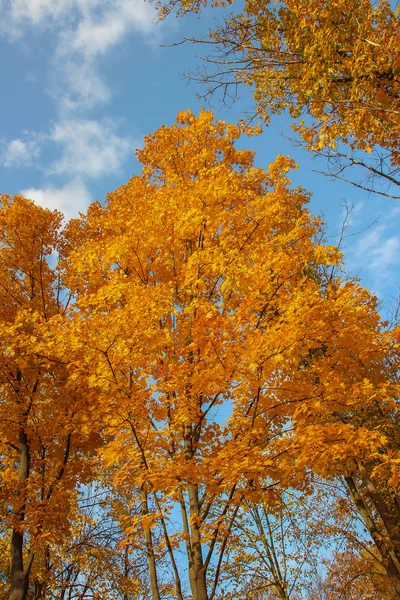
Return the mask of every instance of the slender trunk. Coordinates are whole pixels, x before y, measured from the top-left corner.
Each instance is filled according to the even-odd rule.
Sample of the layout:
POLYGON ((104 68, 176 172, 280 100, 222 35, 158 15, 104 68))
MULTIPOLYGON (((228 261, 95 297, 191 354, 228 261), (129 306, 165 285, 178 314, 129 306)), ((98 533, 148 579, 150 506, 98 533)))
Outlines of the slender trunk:
MULTIPOLYGON (((148 566, 152 600, 160 600, 159 587, 158 588, 157 570, 151 529, 146 523, 143 527, 146 547, 147 560, 148 566)), ((146 470, 148 469, 145 452, 137 433, 134 421, 129 412, 129 423, 136 442, 141 454, 141 467, 146 470)), ((141 512, 145 524, 149 513, 148 504, 148 492, 142 487, 140 491, 141 501, 141 512)))
POLYGON ((29 581, 29 573, 23 567, 23 535, 14 528, 12 532, 11 549, 10 580, 11 585, 10 589, 9 600, 25 600, 27 596, 29 581))
POLYGON ((200 533, 199 510, 198 491, 198 484, 188 484, 189 507, 190 515, 190 532, 194 572, 196 589, 196 600, 208 600, 208 596, 206 582, 206 570, 203 561, 201 540, 200 533))
POLYGON ((366 492, 383 523, 398 563, 398 568, 400 565, 400 532, 390 512, 383 497, 376 488, 374 482, 369 477, 364 467, 359 465, 362 479, 366 489, 366 492))
POLYGON ((187 555, 188 563, 188 571, 190 587, 192 591, 193 600, 197 600, 196 591, 196 579, 194 569, 193 556, 190 536, 189 523, 186 506, 185 499, 182 489, 180 491, 180 504, 182 517, 183 529, 185 536, 186 551, 187 555))
POLYGON ((383 538, 364 501, 364 500, 358 490, 354 480, 352 477, 345 477, 345 480, 356 505, 377 548, 382 558, 382 562, 387 574, 395 589, 397 594, 400 594, 400 573, 395 561, 383 538))
MULTIPOLYGON (((193 598, 195 600, 208 600, 206 580, 206 568, 203 561, 201 540, 200 529, 201 525, 200 514, 200 507, 198 495, 198 485, 190 482, 187 485, 187 489, 189 501, 190 529, 190 539, 192 570, 193 574, 190 580, 193 598)), ((184 438, 185 460, 190 461, 193 457, 193 433, 191 425, 184 425, 184 438)))
MULTIPOLYGON (((143 526, 145 540, 150 583, 152 600, 160 600, 159 587, 158 588, 157 571, 156 562, 154 552, 151 528, 147 525, 143 526)), ((141 491, 141 512, 143 517, 147 518, 149 513, 148 506, 148 494, 146 490, 142 488, 141 491)))
POLYGON ((25 431, 21 431, 19 435, 20 451, 19 495, 20 504, 17 515, 17 524, 13 526, 10 551, 10 587, 9 600, 26 600, 29 584, 29 576, 34 554, 30 552, 25 568, 23 558, 24 544, 23 523, 25 519, 26 501, 26 487, 29 476, 30 460, 30 455, 28 439, 27 435, 25 431))

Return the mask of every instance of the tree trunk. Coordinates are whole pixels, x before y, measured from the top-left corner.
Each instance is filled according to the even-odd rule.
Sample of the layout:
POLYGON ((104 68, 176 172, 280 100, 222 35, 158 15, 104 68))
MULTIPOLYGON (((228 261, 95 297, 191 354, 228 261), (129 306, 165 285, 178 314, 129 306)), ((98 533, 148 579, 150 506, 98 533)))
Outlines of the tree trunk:
POLYGON ((194 571, 194 566, 192 553, 192 549, 189 526, 189 522, 184 494, 182 489, 180 489, 180 503, 182 518, 183 526, 183 530, 185 535, 185 539, 186 551, 188 562, 188 571, 190 587, 192 591, 193 600, 197 600, 196 593, 196 579, 194 571))
POLYGON ((16 516, 18 523, 12 528, 12 534, 10 552, 10 589, 9 600, 26 600, 29 584, 29 575, 34 555, 31 551, 24 569, 23 550, 24 543, 22 526, 25 519, 26 501, 26 485, 29 477, 30 457, 28 438, 25 432, 21 431, 19 435, 20 451, 19 495, 21 503, 16 516))
POLYGON ((399 566, 400 566, 400 532, 393 518, 394 506, 391 512, 384 499, 377 489, 373 481, 369 477, 364 467, 360 467, 361 477, 365 486, 367 494, 372 504, 381 518, 390 541, 399 566))
POLYGON ((386 571, 388 577, 400 598, 400 573, 395 560, 385 542, 385 538, 379 530, 377 525, 372 517, 368 508, 357 487, 353 477, 345 477, 345 480, 356 505, 364 521, 369 532, 382 559, 382 564, 386 571))
POLYGON ((197 484, 188 484, 189 507, 190 513, 190 531, 193 565, 195 587, 195 593, 192 592, 195 600, 208 600, 208 596, 206 582, 206 571, 203 560, 200 532, 199 513, 198 490, 197 484))
MULTIPOLYGON (((198 494, 198 485, 190 482, 187 485, 187 489, 189 501, 190 529, 190 546, 191 550, 189 560, 189 568, 192 572, 190 578, 191 589, 194 600, 208 600, 206 580, 206 568, 203 561, 200 531, 201 524, 200 521, 200 510, 198 494)), ((184 438, 185 460, 190 461, 193 457, 193 434, 191 425, 184 425, 184 438)))
POLYGON ((9 596, 9 600, 26 600, 28 591, 29 583, 29 574, 22 570, 18 570, 18 571, 14 568, 12 575, 10 575, 11 588, 9 596))
POLYGON ((161 506, 158 500, 156 492, 153 493, 156 507, 158 511, 161 516, 161 524, 163 531, 165 541, 168 551, 169 556, 174 574, 175 584, 175 592, 178 600, 183 600, 181 582, 178 569, 176 564, 170 539, 166 525, 165 519, 162 513, 161 506))
POLYGON ((282 575, 279 562, 275 550, 275 546, 273 536, 270 525, 268 515, 263 504, 263 510, 268 529, 268 536, 265 530, 256 504, 252 504, 253 508, 253 514, 260 537, 262 543, 267 557, 273 579, 272 584, 273 589, 275 590, 280 600, 290 600, 287 589, 287 586, 282 575))
MULTIPOLYGON (((160 600, 159 590, 157 576, 157 570, 154 552, 151 528, 147 526, 143 527, 146 546, 147 561, 148 565, 152 600, 160 600)), ((148 506, 148 494, 146 490, 142 488, 141 491, 141 511, 143 517, 147 518, 149 513, 148 506)))

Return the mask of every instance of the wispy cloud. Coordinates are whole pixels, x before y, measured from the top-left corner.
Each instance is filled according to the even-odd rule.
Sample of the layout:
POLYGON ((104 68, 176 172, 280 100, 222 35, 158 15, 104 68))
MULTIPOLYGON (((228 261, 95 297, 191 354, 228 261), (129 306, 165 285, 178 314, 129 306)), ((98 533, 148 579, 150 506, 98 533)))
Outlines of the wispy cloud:
MULTIPOLYGON (((154 19, 155 11, 153 7, 142 0, 115 0, 111 3, 107 0, 2 0, 0 5, 3 15, 3 24, 2 29, 4 34, 16 36, 21 36, 27 26, 32 25, 36 28, 48 28, 57 23, 62 35, 64 31, 69 29, 77 31, 78 33, 87 31, 89 27, 105 25, 109 21, 115 34, 111 36, 115 42, 132 26, 139 30, 147 31, 154 19)), ((103 29, 106 38, 111 37, 108 33, 103 29)))
POLYGON ((23 168, 35 166, 42 169, 47 176, 59 175, 78 176, 92 178, 119 172, 128 156, 133 153, 133 148, 138 144, 128 135, 119 135, 117 131, 117 124, 110 118, 101 120, 61 118, 58 122, 54 123, 47 134, 35 134, 31 132, 27 132, 22 136, 8 142, 0 139, 0 165, 9 168, 23 168), (52 147, 52 154, 58 157, 49 163, 46 169, 39 165, 39 159, 42 149, 48 149, 50 143, 52 147))
POLYGON ((54 37, 54 59, 52 64, 53 78, 56 82, 52 87, 52 92, 60 107, 65 111, 90 110, 95 105, 108 102, 112 95, 110 90, 100 73, 99 60, 110 50, 119 44, 129 35, 140 34, 149 42, 160 34, 161 28, 155 27, 156 15, 154 7, 143 0, 55 0, 4 0, 0 5, 0 13, 1 21, 0 30, 3 36, 15 41, 30 29, 36 32, 49 31, 54 37))
POLYGON ((118 172, 121 168, 128 155, 132 150, 133 144, 128 137, 123 137, 116 134, 113 122, 109 120, 101 122, 90 120, 81 120, 65 119, 56 124, 50 134, 49 139, 60 147, 61 154, 60 158, 53 162, 48 169, 48 174, 77 174, 89 177, 96 177, 107 174, 118 172))
POLYGON ((10 167, 31 166, 36 161, 40 154, 40 145, 39 140, 31 139, 22 139, 18 138, 7 142, 2 143, 0 149, 0 164, 8 168, 10 167))
POLYGON ((49 124, 47 132, 26 135, 20 134, 15 139, 3 141, 0 145, 0 164, 5 167, 28 166, 36 163, 46 176, 46 183, 40 188, 31 188, 22 192, 43 205, 53 208, 59 207, 68 217, 85 207, 89 201, 89 194, 84 182, 89 178, 100 178, 105 175, 119 171, 135 145, 128 135, 119 133, 117 125, 113 120, 98 117, 99 109, 111 101, 113 94, 102 72, 103 57, 130 35, 140 35, 149 43, 159 35, 160 28, 155 28, 155 8, 143 0, 0 0, 0 34, 12 43, 24 38, 26 33, 49 34, 47 42, 53 45, 53 58, 48 59, 49 92, 57 107, 58 116, 53 124, 49 124), (67 176, 71 182, 60 188, 52 183, 52 179, 55 175, 67 176), (49 156, 49 144, 52 160, 45 165, 38 165, 38 157, 43 146, 43 156, 49 156), (91 118, 91 111, 96 108, 96 118, 91 118))
POLYGON ((157 37, 161 29, 155 27, 155 13, 154 8, 143 0, 117 0, 110 2, 103 0, 77 0, 79 7, 79 17, 72 25, 62 28, 58 37, 54 65, 55 71, 61 84, 60 89, 65 88, 62 94, 59 94, 60 107, 68 113, 90 109, 97 105, 109 102, 112 96, 112 92, 100 72, 99 62, 106 53, 119 44, 129 35, 141 34, 148 43, 152 38, 157 37))
POLYGON ((2 21, 1 30, 3 34, 8 37, 18 38, 23 35, 25 27, 31 25, 44 28, 50 26, 50 24, 61 17, 65 17, 68 12, 72 18, 71 7, 77 3, 66 0, 4 0, 0 6, 2 10, 2 21))
POLYGON ((400 236, 390 235, 389 228, 387 225, 380 225, 362 235, 355 245, 356 256, 363 264, 367 264, 368 270, 379 270, 380 274, 385 274, 391 267, 398 264, 398 260, 400 248, 400 236))
POLYGON ((94 2, 96 10, 89 10, 81 11, 82 16, 77 26, 63 31, 60 36, 60 44, 57 52, 63 56, 78 53, 91 58, 103 54, 122 40, 130 31, 135 30, 148 35, 154 28, 155 11, 151 5, 140 0, 116 0, 112 3, 94 2))
POLYGON ((21 190, 21 194, 25 197, 33 200, 42 207, 61 211, 64 215, 66 219, 77 217, 80 212, 84 212, 92 200, 90 193, 84 183, 78 179, 74 179, 60 188, 55 187, 51 185, 43 188, 32 188, 21 190))
POLYGON ((368 210, 363 215, 359 213, 353 223, 350 236, 346 239, 345 248, 345 256, 349 257, 348 264, 352 274, 361 274, 369 287, 382 298, 387 293, 387 289, 400 280, 398 269, 400 250, 400 236, 397 231, 398 207, 394 207, 385 211, 377 221, 368 223, 368 210), (362 226, 367 229, 362 230, 362 226))
POLYGON ((84 61, 76 60, 70 60, 63 64, 62 61, 58 61, 58 66, 55 66, 54 76, 55 86, 53 83, 51 91, 63 116, 72 116, 82 112, 86 113, 91 109, 99 105, 106 104, 112 99, 112 92, 106 81, 99 71, 93 61, 89 59, 84 61))

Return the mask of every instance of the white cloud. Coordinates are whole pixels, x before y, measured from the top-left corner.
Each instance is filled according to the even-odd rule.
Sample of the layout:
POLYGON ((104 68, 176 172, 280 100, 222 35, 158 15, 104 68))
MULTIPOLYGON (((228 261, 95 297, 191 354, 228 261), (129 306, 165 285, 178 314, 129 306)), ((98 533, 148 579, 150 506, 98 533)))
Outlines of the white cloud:
POLYGON ((110 90, 99 72, 98 59, 112 48, 121 43, 127 35, 144 34, 146 41, 150 41, 159 35, 160 28, 155 29, 156 14, 154 6, 143 0, 6 0, 2 5, 0 0, 0 33, 12 40, 20 38, 29 27, 36 33, 48 30, 55 44, 52 68, 56 83, 52 87, 52 93, 62 109, 70 113, 79 109, 89 109, 96 105, 108 102, 112 96, 110 90))
POLYGON ((84 180, 89 177, 100 178, 104 175, 118 172, 135 145, 126 134, 117 133, 116 124, 110 119, 96 120, 88 118, 88 111, 110 102, 113 94, 101 70, 104 56, 129 36, 139 34, 145 37, 146 43, 152 43, 160 32, 154 28, 155 8, 143 0, 0 0, 0 34, 12 42, 25 43, 24 34, 45 34, 47 42, 53 48, 49 58, 49 84, 47 89, 57 106, 58 120, 49 130, 47 134, 38 134, 35 138, 22 135, 0 147, 0 160, 4 165, 27 164, 37 157, 42 146, 51 153, 51 158, 45 169, 46 176, 67 175, 71 181, 60 188, 48 182, 41 188, 30 188, 20 192, 46 207, 61 210, 69 218, 87 207, 91 199, 84 180))
POLYGON ((14 41, 20 39, 23 35, 26 28, 33 26, 36 32, 39 29, 49 29, 58 20, 64 19, 64 26, 73 19, 75 15, 75 11, 71 10, 77 3, 73 0, 3 0, 0 4, 1 14, 0 31, 3 36, 14 41))
POLYGON ((75 179, 65 184, 61 189, 51 186, 40 188, 31 188, 20 191, 22 195, 33 200, 42 207, 61 211, 67 220, 78 216, 79 212, 84 212, 92 200, 89 192, 83 182, 78 179, 75 179))
POLYGON ((85 119, 62 118, 52 128, 48 134, 38 135, 35 140, 30 133, 31 139, 15 139, 8 142, 3 141, 0 146, 0 165, 7 167, 24 166, 22 167, 32 166, 39 156, 42 147, 51 144, 52 155, 59 156, 48 165, 46 175, 63 175, 89 177, 99 177, 120 171, 126 159, 135 147, 135 142, 127 136, 117 135, 115 123, 111 118, 100 121, 85 119))
POLYGON ((103 54, 122 40, 129 31, 134 30, 148 34, 153 28, 155 17, 154 7, 142 0, 115 0, 110 4, 102 5, 103 11, 87 11, 76 27, 64 31, 61 36, 61 43, 58 50, 61 55, 79 53, 87 57, 103 54))
POLYGON ((28 140, 24 141, 18 138, 3 145, 0 155, 0 162, 4 167, 29 166, 33 163, 34 159, 37 159, 40 153, 40 147, 37 140, 28 140))
POLYGON ((379 297, 384 298, 389 294, 393 294, 393 288, 399 278, 398 267, 398 258, 400 254, 400 237, 397 233, 396 226, 396 220, 391 219, 391 211, 382 218, 379 225, 373 224, 366 230, 345 241, 352 241, 345 250, 345 254, 350 272, 361 277, 365 285, 379 297))
POLYGON ((358 258, 364 263, 367 258, 368 270, 374 270, 384 275, 392 266, 397 264, 400 248, 400 237, 388 235, 386 226, 382 225, 366 233, 358 241, 355 248, 358 258))
POLYGON ((113 123, 109 120, 102 123, 92 120, 80 120, 66 119, 56 124, 50 134, 49 139, 60 145, 62 150, 61 157, 50 165, 48 174, 78 174, 90 177, 98 177, 110 173, 118 172, 133 147, 133 143, 128 138, 119 136, 115 133, 113 123))
POLYGON ((105 80, 102 78, 92 60, 88 60, 84 62, 70 60, 63 66, 59 83, 59 87, 55 91, 55 96, 58 101, 63 113, 71 115, 81 108, 90 109, 99 104, 106 104, 111 98, 111 92, 105 80), (65 89, 65 94, 60 94, 60 89, 65 89))
POLYGON ((117 24, 124 17, 128 27, 130 21, 137 29, 146 31, 154 20, 155 12, 154 8, 142 0, 12 0, 4 0, 0 5, 3 12, 3 19, 21 35, 24 27, 30 24, 38 28, 46 28, 56 24, 63 29, 78 24, 77 30, 85 31, 90 24, 94 26, 104 24, 109 20, 112 24, 112 29, 118 29, 117 24), (82 22, 86 25, 81 27, 82 22))
POLYGON ((155 36, 155 11, 153 6, 143 0, 114 0, 110 2, 102 0, 87 0, 79 0, 80 18, 71 26, 62 28, 58 40, 55 63, 56 69, 66 89, 66 93, 59 94, 62 108, 69 114, 80 109, 89 109, 99 104, 106 104, 112 97, 111 91, 106 82, 99 72, 98 60, 114 47, 121 43, 126 36, 138 32, 145 35, 147 40, 155 36))
POLYGON ((12 0, 10 3, 10 12, 14 21, 19 22, 24 20, 29 21, 36 25, 43 23, 44 20, 49 18, 54 19, 61 16, 66 10, 71 3, 64 0, 12 0))

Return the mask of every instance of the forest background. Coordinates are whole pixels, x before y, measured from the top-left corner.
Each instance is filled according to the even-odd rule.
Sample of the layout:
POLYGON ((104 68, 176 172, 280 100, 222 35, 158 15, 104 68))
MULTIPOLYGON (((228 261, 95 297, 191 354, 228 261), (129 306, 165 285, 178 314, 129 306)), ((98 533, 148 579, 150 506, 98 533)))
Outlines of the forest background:
MULTIPOLYGON (((106 212, 93 205, 87 220, 72 225, 64 238, 57 233, 58 219, 22 200, 2 199, 4 595, 11 580, 10 599, 67 597, 393 598, 400 591, 398 488, 398 330, 395 328, 398 212, 395 181, 398 160, 398 26, 389 4, 382 3, 380 23, 360 34, 370 3, 356 3, 352 20, 359 54, 337 43, 334 53, 350 63, 361 64, 333 84, 357 95, 359 82, 367 109, 362 122, 313 140, 314 132, 301 131, 319 154, 314 160, 298 143, 294 149, 289 115, 275 116, 262 134, 242 124, 238 128, 212 124, 209 112, 197 118, 189 110, 178 115, 179 125, 147 137, 145 149, 137 155, 146 166, 142 176, 111 194, 106 212), (256 198, 249 213, 239 204, 179 205, 177 189, 188 202, 193 181, 205 195, 235 185, 256 198), (327 232, 301 206, 309 200, 305 191, 291 191, 286 174, 295 165, 280 157, 266 174, 252 167, 252 153, 232 151, 234 147, 256 150, 256 166, 267 169, 277 154, 290 154, 300 163, 288 178, 313 193, 310 210, 325 211, 327 232), (180 251, 172 236, 165 248, 157 223, 171 217, 184 238, 182 270, 174 263, 180 251), (139 273, 127 254, 132 234, 146 241, 147 273, 139 273), (351 162, 362 160, 369 167, 343 170, 333 153, 344 153, 355 128, 351 162), (356 275, 379 296, 381 312, 392 324, 379 321, 377 304, 350 277, 356 275), (356 186, 314 173, 327 169, 326 154, 340 177, 350 175, 356 186), (58 274, 48 269, 46 254, 67 258, 58 274), (27 268, 26 248, 38 253, 36 266, 27 268), (183 529, 169 530, 181 505, 183 529), (128 210, 139 193, 139 222, 128 210), (347 258, 346 268, 332 246, 339 243, 347 258), (181 179, 172 171, 168 156, 176 156, 181 179), (159 256, 172 256, 173 278, 159 256), (213 158, 197 163, 206 147, 213 158), (66 322, 69 289, 75 293, 66 322), (11 535, 11 570, 5 565, 11 535), (188 577, 178 577, 188 556, 188 577), (100 340, 115 335, 109 349, 100 340), (273 229, 261 225, 268 213, 273 229), (254 220, 258 234, 245 230, 254 220), (175 290, 169 298, 167 287, 174 281, 175 290), (133 278, 131 288, 119 277, 133 278), (280 282, 281 264, 288 271, 280 282)), ((160 50, 159 44, 180 40, 180 30, 197 39, 223 20, 230 7, 208 7, 177 21, 170 15, 156 26, 153 7, 139 3, 3 3, 3 43, 12 59, 3 63, 10 96, 3 95, 4 113, 8 116, 0 150, 7 193, 21 193, 45 207, 64 211, 67 219, 140 168, 127 162, 132 147, 144 145, 137 140, 163 123, 173 124, 177 110, 188 107, 196 113, 204 100, 193 99, 193 86, 175 82, 181 65, 195 73, 195 56, 187 64, 189 43, 160 50)), ((226 102, 211 96, 217 118, 234 123, 238 117, 255 115, 250 90, 217 84, 226 102)), ((348 15, 340 3, 309 5, 300 26, 312 27, 313 19, 331 19, 332 31, 345 34, 348 15)), ((248 38, 249 22, 228 21, 217 36, 239 35, 245 52, 244 64, 269 52, 270 39, 259 48, 248 38)), ((251 68, 248 83, 256 84, 259 116, 265 120, 268 92, 262 83, 262 68, 254 81, 251 68)), ((321 71, 309 72, 296 95, 307 106, 321 71)), ((268 5, 247 3, 256 31, 268 5)), ((309 65, 317 64, 327 36, 317 39, 309 65)), ((292 31, 275 23, 271 36, 292 31)), ((273 102, 279 101, 279 85, 270 92, 273 102)), ((326 71, 335 78, 335 64, 326 71)))

